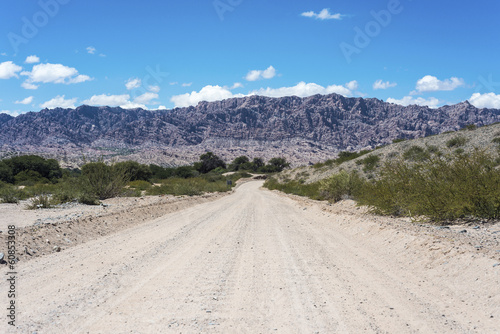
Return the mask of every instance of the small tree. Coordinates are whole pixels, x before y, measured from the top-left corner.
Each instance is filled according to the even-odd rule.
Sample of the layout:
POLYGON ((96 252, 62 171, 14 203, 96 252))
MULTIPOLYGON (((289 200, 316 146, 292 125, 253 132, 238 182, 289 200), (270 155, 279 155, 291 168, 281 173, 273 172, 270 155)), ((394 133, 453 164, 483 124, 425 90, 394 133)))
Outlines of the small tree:
POLYGON ((258 157, 256 158, 254 158, 251 163, 251 170, 255 172, 259 170, 265 165, 263 159, 258 157))
POLYGON ((218 167, 224 168, 225 170, 226 166, 226 165, 224 161, 212 152, 208 152, 200 156, 200 164, 196 165, 197 169, 200 173, 207 173, 214 169, 218 167))
POLYGON ((261 169, 265 172, 280 172, 284 169, 290 166, 288 165, 291 165, 287 162, 285 158, 277 157, 269 160, 268 164, 261 169))
POLYGON ((229 170, 233 171, 237 171, 243 169, 249 169, 246 167, 249 167, 249 158, 245 156, 240 156, 236 158, 235 158, 231 164, 229 166, 229 170))
POLYGON ((115 197, 121 194, 125 185, 129 182, 130 177, 123 168, 114 168, 105 164, 104 162, 93 162, 82 166, 81 184, 83 191, 84 197, 94 197, 100 200, 115 197))

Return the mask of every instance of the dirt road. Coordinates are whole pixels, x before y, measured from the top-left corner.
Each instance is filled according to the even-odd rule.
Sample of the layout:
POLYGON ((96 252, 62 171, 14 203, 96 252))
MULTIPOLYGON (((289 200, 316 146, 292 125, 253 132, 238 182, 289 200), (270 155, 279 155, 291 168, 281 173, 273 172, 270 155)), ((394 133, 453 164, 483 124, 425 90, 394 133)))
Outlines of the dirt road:
MULTIPOLYGON (((395 231, 382 228, 364 215, 350 212, 332 214, 261 188, 262 182, 249 182, 240 186, 235 193, 210 203, 204 203, 54 254, 19 264, 17 330, 7 329, 13 333, 311 333, 498 333, 500 322, 500 271, 492 259, 466 252, 440 250, 424 251, 422 246, 431 239, 397 235, 395 231)), ((4 319, 0 329, 8 327, 4 319)))

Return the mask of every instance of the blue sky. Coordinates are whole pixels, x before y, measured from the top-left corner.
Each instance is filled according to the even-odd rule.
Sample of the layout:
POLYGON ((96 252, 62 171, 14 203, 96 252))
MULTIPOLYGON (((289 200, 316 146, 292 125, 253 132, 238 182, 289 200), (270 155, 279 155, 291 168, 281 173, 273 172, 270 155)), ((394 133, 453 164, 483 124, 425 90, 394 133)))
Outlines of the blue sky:
POLYGON ((500 108, 500 26, 499 22, 500 2, 489 0, 468 1, 392 0, 325 1, 261 0, 145 0, 141 1, 5 0, 0 3, 0 111, 14 115, 43 108, 74 107, 84 104, 161 109, 194 105, 203 100, 216 100, 253 94, 277 96, 338 93, 347 96, 375 97, 392 103, 428 105, 434 107, 468 100, 476 106, 500 108))

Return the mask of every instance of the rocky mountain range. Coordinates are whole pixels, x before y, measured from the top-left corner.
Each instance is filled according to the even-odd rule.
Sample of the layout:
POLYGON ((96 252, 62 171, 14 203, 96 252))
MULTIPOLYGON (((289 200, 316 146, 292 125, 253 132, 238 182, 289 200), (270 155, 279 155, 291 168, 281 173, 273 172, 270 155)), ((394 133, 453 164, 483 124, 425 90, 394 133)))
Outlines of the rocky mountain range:
POLYGON ((211 150, 228 160, 240 155, 268 158, 275 156, 285 156, 295 165, 323 160, 333 156, 340 150, 357 150, 386 144, 397 138, 416 138, 458 129, 472 123, 480 126, 500 121, 500 109, 478 109, 466 101, 459 104, 432 109, 424 106, 402 106, 371 98, 349 98, 336 94, 311 96, 306 98, 292 97, 273 98, 260 96, 251 96, 214 102, 201 102, 196 106, 166 110, 120 109, 122 108, 82 106, 72 109, 46 109, 13 117, 5 114, 0 114, 0 156, 11 155, 15 152, 36 153, 58 158, 68 163, 78 163, 82 156, 91 157, 101 156, 119 160, 132 159, 144 162, 172 165, 194 162, 204 151, 211 150))

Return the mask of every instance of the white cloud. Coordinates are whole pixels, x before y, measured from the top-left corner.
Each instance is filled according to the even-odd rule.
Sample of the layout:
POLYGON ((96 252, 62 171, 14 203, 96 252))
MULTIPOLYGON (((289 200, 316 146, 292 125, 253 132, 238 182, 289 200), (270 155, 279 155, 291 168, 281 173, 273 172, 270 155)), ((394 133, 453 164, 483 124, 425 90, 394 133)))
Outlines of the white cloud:
POLYGON ((248 73, 245 78, 248 81, 256 81, 260 79, 269 79, 273 78, 276 74, 276 70, 273 66, 269 66, 266 70, 253 70, 249 72, 248 73))
POLYGON ((2 110, 1 109, 0 113, 4 113, 9 115, 15 117, 21 114, 23 112, 18 111, 2 110))
POLYGON ((13 103, 18 104, 22 104, 26 105, 32 103, 34 97, 32 96, 30 96, 20 101, 16 101, 13 103))
POLYGON ((397 83, 391 83, 388 81, 384 82, 381 80, 376 80, 373 85, 373 89, 376 90, 382 89, 383 90, 397 86, 397 83))
POLYGON ((483 94, 479 93, 474 93, 469 100, 471 104, 478 108, 491 108, 500 109, 500 95, 497 95, 491 92, 492 93, 487 93, 483 94))
POLYGON ((129 90, 135 89, 140 87, 142 83, 141 79, 137 78, 130 78, 125 84, 126 88, 129 90))
POLYGON ((22 67, 15 64, 11 61, 8 61, 0 63, 0 79, 9 79, 13 77, 19 78, 18 77, 17 72, 20 72, 22 69, 22 67))
POLYGON ((457 88, 466 85, 463 79, 455 77, 441 81, 436 76, 427 75, 417 81, 416 88, 417 92, 411 92, 414 93, 441 91, 451 91, 457 88))
POLYGON ((134 103, 143 104, 150 104, 151 100, 158 98, 159 96, 158 94, 151 92, 147 92, 139 96, 134 99, 134 103))
POLYGON ((170 82, 169 84, 173 86, 173 85, 177 85, 179 83, 177 82, 170 82))
POLYGON ((151 109, 154 110, 167 110, 167 107, 162 105, 161 105, 156 109, 151 109))
POLYGON ((95 106, 116 106, 123 105, 129 103, 130 95, 126 94, 120 95, 110 95, 102 94, 100 95, 95 95, 90 98, 90 99, 83 101, 83 105, 84 104, 95 106))
POLYGON ((27 89, 31 90, 35 90, 38 89, 39 86, 35 85, 31 83, 25 82, 24 81, 21 85, 21 87, 27 89))
POLYGON ((352 81, 344 85, 331 85, 326 87, 313 83, 309 83, 301 82, 296 85, 291 87, 271 88, 262 89, 252 91, 249 95, 259 95, 273 97, 296 96, 301 97, 305 97, 314 95, 319 94, 325 95, 334 93, 346 96, 350 96, 353 95, 353 90, 357 89, 358 86, 357 81, 352 81))
POLYGON ((29 64, 38 63, 40 62, 39 56, 38 58, 36 55, 31 55, 26 58, 25 63, 29 64))
POLYGON ((243 84, 238 82, 234 83, 229 89, 234 90, 232 89, 242 88, 243 86, 243 84))
POLYGON ((41 108, 46 108, 50 109, 59 108, 75 108, 75 104, 77 100, 77 98, 67 99, 65 99, 65 95, 61 95, 63 96, 57 96, 54 98, 41 104, 40 105, 41 108))
POLYGON ((148 109, 144 104, 140 103, 140 98, 144 100, 146 99, 146 94, 154 94, 152 93, 146 93, 136 98, 133 103, 130 100, 130 95, 126 94, 120 95, 108 95, 104 94, 91 96, 91 98, 82 102, 84 104, 95 106, 118 106, 124 109, 133 109, 137 108, 148 109))
POLYGON ((184 83, 183 82, 182 87, 190 87, 192 85, 192 81, 191 83, 184 83))
POLYGON ((301 16, 318 19, 323 20, 327 20, 331 19, 340 20, 342 19, 343 15, 339 13, 334 14, 330 13, 330 12, 329 8, 325 8, 318 13, 313 12, 315 11, 302 12, 301 16))
POLYGON ((21 75, 29 77, 22 86, 27 89, 36 89, 34 83, 48 83, 71 84, 79 83, 91 80, 93 79, 88 76, 79 74, 75 68, 65 66, 61 64, 52 64, 48 63, 44 64, 34 65, 32 71, 27 71, 21 72, 21 75))
POLYGON ((90 54, 95 54, 96 50, 96 48, 91 46, 90 46, 86 48, 87 52, 90 54))
POLYGON ((0 55, 5 56, 7 56, 7 53, 3 52, 0 54, 0 55))
POLYGON ((155 86, 151 85, 149 87, 149 91, 156 93, 158 93, 160 91, 160 87, 159 86, 155 86))
POLYGON ((213 86, 209 85, 204 87, 198 92, 194 91, 191 93, 173 96, 171 100, 175 105, 177 107, 184 107, 197 105, 200 101, 216 101, 236 97, 242 97, 252 95, 256 95, 272 97, 278 97, 291 96, 306 97, 318 94, 326 95, 334 93, 346 96, 353 96, 353 90, 358 89, 358 84, 355 80, 343 85, 331 85, 326 87, 313 83, 309 83, 301 82, 292 87, 270 88, 260 88, 262 89, 251 91, 248 95, 240 94, 233 94, 227 87, 213 86))
POLYGON ((385 102, 406 106, 410 105, 414 105, 427 106, 431 108, 437 108, 441 102, 436 98, 432 97, 425 99, 421 97, 415 98, 411 96, 405 96, 404 98, 400 99, 388 98, 385 102))
POLYGON ((228 89, 218 86, 207 85, 198 92, 194 91, 192 93, 188 93, 180 95, 172 96, 171 100, 175 105, 177 107, 187 107, 192 105, 196 105, 202 101, 207 101, 209 102, 214 101, 221 100, 233 97, 233 94, 228 89))

